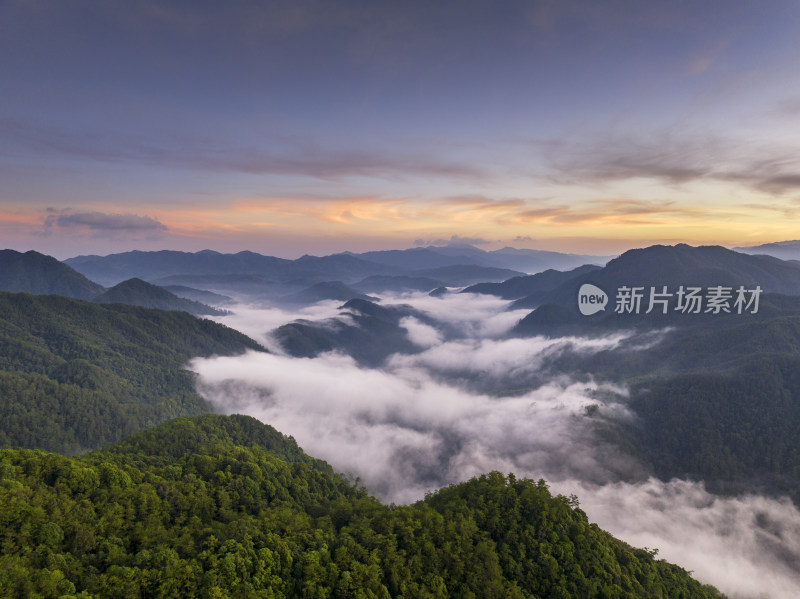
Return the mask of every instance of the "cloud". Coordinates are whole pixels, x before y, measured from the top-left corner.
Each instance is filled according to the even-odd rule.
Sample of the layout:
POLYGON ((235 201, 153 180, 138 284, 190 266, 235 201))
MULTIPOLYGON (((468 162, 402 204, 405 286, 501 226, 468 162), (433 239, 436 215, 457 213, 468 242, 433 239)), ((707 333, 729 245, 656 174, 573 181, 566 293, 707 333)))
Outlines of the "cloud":
POLYGON ((408 294, 395 294, 387 293, 382 296, 383 303, 405 303, 423 312, 436 320, 449 326, 451 330, 457 331, 459 336, 467 338, 494 338, 504 335, 522 318, 529 313, 529 310, 506 310, 512 302, 491 295, 467 293, 454 293, 439 297, 432 297, 425 293, 416 292, 408 294))
POLYGON ((494 243, 493 241, 478 237, 471 237, 454 234, 449 239, 443 238, 439 238, 428 240, 419 238, 414 241, 414 245, 419 246, 453 246, 476 245, 484 245, 494 243))
POLYGON ((281 347, 275 340, 271 334, 275 329, 286 323, 304 319, 308 320, 319 321, 341 316, 340 308, 341 302, 332 300, 290 310, 284 307, 278 307, 270 305, 257 305, 250 303, 242 303, 226 309, 231 313, 221 316, 211 317, 211 319, 242 332, 258 342, 271 351, 280 354, 284 353, 281 347))
POLYGON ((703 180, 737 182, 760 191, 776 195, 800 188, 800 161, 796 158, 799 148, 769 143, 738 140, 717 135, 705 135, 663 129, 648 136, 617 134, 597 134, 571 140, 561 139, 540 143, 555 182, 565 184, 592 184, 640 178, 654 179, 670 185, 680 186, 691 182, 703 180))
POLYGON ((405 317, 398 322, 401 327, 406 329, 408 337, 412 343, 421 347, 432 347, 442 342, 442 335, 437 329, 420 321, 413 317, 405 317))
POLYGON ((221 140, 196 139, 186 136, 139 139, 131 135, 119 138, 107 133, 74 132, 39 123, 30 123, 7 119, 0 121, 0 142, 16 155, 32 152, 39 156, 44 154, 81 157, 100 162, 117 163, 134 163, 160 167, 256 174, 301 175, 327 180, 342 177, 376 176, 399 177, 409 176, 459 178, 475 180, 485 177, 483 169, 463 163, 444 161, 435 156, 418 153, 402 154, 377 148, 361 149, 322 146, 317 141, 295 135, 273 136, 259 144, 246 147, 229 144, 221 140))
MULTIPOLYGON (((194 360, 191 367, 200 375, 200 392, 223 412, 249 413, 291 435, 310 453, 328 460, 339 469, 360 476, 370 490, 396 503, 416 500, 426 491, 497 467, 517 471, 537 471, 556 481, 570 476, 600 482, 637 473, 636 461, 624 458, 602 459, 601 442, 593 433, 590 420, 583 415, 587 406, 600 402, 590 395, 600 387, 590 383, 554 382, 522 395, 502 398, 467 391, 433 379, 421 369, 401 366, 387 370, 363 369, 348 357, 329 353, 310 360, 266 354, 252 353, 239 357, 194 360)), ((615 404, 602 404, 607 416, 629 418, 625 409, 615 404)))
POLYGON ((62 228, 69 228, 73 227, 86 228, 92 231, 135 232, 157 232, 166 231, 167 227, 155 218, 127 213, 108 214, 99 212, 84 212, 76 213, 60 211, 49 209, 50 214, 45 219, 45 227, 49 228, 55 226, 62 228))
MULTIPOLYGON (((445 338, 415 318, 402 321, 410 336, 425 349, 414 355, 393 355, 382 369, 362 368, 347 356, 329 352, 312 359, 251 352, 241 356, 192 360, 191 369, 198 373, 198 390, 222 412, 248 413, 295 437, 306 451, 330 462, 336 469, 359 477, 369 490, 387 500, 404 503, 421 498, 425 492, 495 469, 533 478, 546 478, 555 492, 577 494, 590 519, 629 543, 661 550, 659 556, 694 571, 699 580, 716 585, 733 598, 766 593, 774 599, 796 597, 800 591, 800 513, 789 501, 753 496, 726 499, 709 494, 699 482, 653 480, 639 462, 605 440, 598 431, 607 423, 636 421, 625 405, 625 390, 612 385, 554 376, 547 371, 548 359, 568 352, 589 353, 604 349, 634 347, 637 340, 622 335, 604 339, 505 339, 502 335, 513 323, 504 311, 507 301, 470 294, 453 294, 442 299, 414 294, 402 298, 448 328, 463 332, 460 339, 445 338)), ((290 314, 254 309, 226 320, 226 324, 264 332, 290 314)), ((307 310, 307 316, 330 317, 335 307, 331 304, 307 310)))
POLYGON ((780 118, 788 118, 793 120, 800 116, 800 96, 796 96, 784 100, 778 103, 777 107, 773 110, 771 114, 780 118))
POLYGON ((648 201, 626 198, 612 199, 590 200, 577 207, 565 205, 545 206, 520 211, 515 217, 521 222, 543 224, 578 224, 585 225, 609 223, 634 225, 653 224, 665 220, 707 218, 709 214, 708 210, 671 201, 648 201))
POLYGON ((715 585, 733 598, 753 598, 790 599, 800 595, 800 511, 787 499, 771 499, 754 495, 724 498, 709 494, 701 483, 678 480, 666 482, 651 479, 637 484, 617 483, 600 486, 575 481, 567 484, 557 483, 554 488, 579 495, 582 508, 601 526, 635 546, 659 549, 658 557, 691 569, 696 578, 715 585))

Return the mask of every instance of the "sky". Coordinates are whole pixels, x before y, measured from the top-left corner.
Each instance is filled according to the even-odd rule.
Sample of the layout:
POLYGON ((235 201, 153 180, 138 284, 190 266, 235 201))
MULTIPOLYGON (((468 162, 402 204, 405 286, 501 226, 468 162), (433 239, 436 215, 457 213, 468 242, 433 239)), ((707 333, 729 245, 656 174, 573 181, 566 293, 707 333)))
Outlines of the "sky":
POLYGON ((0 0, 0 246, 66 257, 141 249, 253 251, 286 257, 467 241, 488 250, 505 246, 607 255, 656 243, 748 245, 799 238, 800 199, 800 3, 793 1, 684 0, 444 1, 302 1, 0 0))

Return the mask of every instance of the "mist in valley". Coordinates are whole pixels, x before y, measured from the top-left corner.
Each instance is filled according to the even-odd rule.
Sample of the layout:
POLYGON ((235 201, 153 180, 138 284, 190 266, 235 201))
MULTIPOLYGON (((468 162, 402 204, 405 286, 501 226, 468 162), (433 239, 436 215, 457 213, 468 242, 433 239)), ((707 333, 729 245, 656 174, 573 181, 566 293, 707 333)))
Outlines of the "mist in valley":
POLYGON ((382 305, 405 304, 426 315, 426 321, 410 316, 399 321, 417 352, 391 355, 379 368, 368 367, 337 351, 301 358, 288 356, 270 333, 280 325, 300 319, 335 328, 352 322, 339 308, 342 302, 324 302, 296 310, 239 305, 218 321, 238 329, 264 344, 271 353, 249 352, 241 356, 194 359, 189 367, 198 374, 198 391, 222 413, 247 413, 294 437, 308 454, 324 459, 386 502, 411 503, 440 488, 492 470, 547 481, 554 493, 577 495, 590 520, 632 545, 659 550, 658 557, 678 564, 732 597, 797 597, 800 591, 800 512, 790 500, 752 495, 725 498, 708 493, 701 481, 655 479, 637 456, 624 452, 607 433, 618 425, 636 427, 636 415, 626 406, 627 390, 621 385, 595 381, 589 373, 571 377, 549 368, 554 358, 589 355, 603 350, 624 351, 659 340, 651 334, 642 338, 626 332, 605 337, 513 338, 507 334, 527 310, 506 310, 510 302, 490 296, 452 293, 436 298, 420 293, 383 297, 382 305))

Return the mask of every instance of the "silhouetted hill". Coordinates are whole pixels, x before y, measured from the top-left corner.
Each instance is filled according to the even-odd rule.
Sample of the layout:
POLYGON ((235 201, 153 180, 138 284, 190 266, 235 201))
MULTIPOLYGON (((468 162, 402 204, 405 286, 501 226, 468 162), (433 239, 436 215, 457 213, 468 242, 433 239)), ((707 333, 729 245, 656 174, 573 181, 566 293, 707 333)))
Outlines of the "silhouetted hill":
POLYGON ((223 254, 207 250, 195 253, 173 251, 157 251, 151 252, 135 251, 105 256, 80 256, 64 260, 66 264, 94 280, 110 285, 135 277, 151 282, 160 281, 178 275, 204 276, 209 275, 259 275, 278 282, 285 282, 297 279, 313 282, 315 277, 322 277, 326 280, 338 279, 352 282, 374 274, 385 274, 393 269, 348 255, 342 254, 324 257, 304 256, 296 260, 283 259, 246 251, 233 254, 223 254))
POLYGON ((91 300, 98 303, 118 303, 155 309, 184 311, 196 315, 220 315, 224 312, 201 303, 182 298, 161 287, 148 283, 137 278, 133 278, 118 284, 91 300))
POLYGON ((455 254, 442 252, 442 248, 430 247, 424 248, 420 247, 403 250, 387 250, 367 252, 353 255, 360 258, 406 271, 415 271, 441 267, 468 264, 484 266, 484 264, 475 264, 476 255, 467 256, 465 252, 459 252, 455 254))
POLYGON ((64 263, 94 280, 110 286, 133 277, 151 281, 174 275, 210 275, 257 274, 276 278, 289 275, 292 271, 292 261, 258 254, 253 252, 246 251, 235 254, 223 254, 209 250, 193 253, 174 251, 136 251, 100 256, 95 255, 79 256, 65 260, 64 263))
POLYGON ((340 308, 343 316, 319 321, 300 320, 279 327, 272 333, 286 351, 295 357, 313 357, 328 351, 336 350, 346 353, 362 364, 370 366, 378 366, 392 353, 415 353, 422 349, 409 339, 407 330, 401 326, 401 319, 411 316, 427 324, 435 324, 430 318, 409 306, 399 305, 384 306, 360 298, 350 300, 340 308))
POLYGON ((350 287, 339 281, 327 281, 318 283, 298 293, 283 298, 283 300, 290 303, 305 304, 309 304, 327 300, 346 301, 355 298, 370 300, 377 299, 366 295, 350 287))
POLYGON ((254 298, 274 298, 286 293, 286 287, 274 281, 265 275, 251 274, 220 274, 218 275, 173 275, 154 280, 153 283, 166 288, 173 285, 186 285, 199 288, 215 293, 246 296, 254 298))
POLYGON ((499 281, 528 272, 538 272, 549 268, 568 269, 586 263, 605 262, 605 258, 509 248, 492 252, 487 252, 471 246, 431 246, 424 248, 368 252, 362 254, 344 253, 320 257, 307 255, 293 261, 247 252, 224 254, 208 250, 195 253, 172 251, 143 252, 135 251, 105 256, 79 256, 65 260, 66 264, 93 280, 109 286, 131 278, 139 278, 153 283, 166 284, 167 278, 184 275, 200 276, 209 275, 259 275, 281 284, 310 285, 317 282, 339 280, 347 284, 352 284, 374 275, 384 276, 399 275, 439 279, 449 285, 460 286, 485 281, 499 281), (455 267, 455 270, 443 270, 444 278, 428 273, 433 269, 455 267), (493 269, 484 271, 473 270, 468 276, 466 267, 493 269))
POLYGON ((579 378, 587 376, 625 386, 631 393, 621 399, 637 417, 632 423, 615 423, 612 437, 628 452, 652 465, 653 472, 665 480, 675 477, 702 480, 712 492, 788 495, 800 503, 800 455, 794 450, 800 429, 800 296, 765 295, 756 314, 710 314, 654 313, 647 315, 600 313, 594 316, 582 316, 571 306, 544 304, 517 324, 516 332, 527 335, 595 337, 622 336, 618 344, 609 349, 593 352, 568 351, 551 356, 539 369, 579 378))
POLYGON ((203 290, 197 289, 183 285, 170 285, 162 287, 180 297, 194 301, 200 302, 212 306, 223 306, 233 303, 233 299, 227 296, 203 290))
POLYGON ((657 245, 642 249, 630 250, 611 261, 603 268, 576 278, 564 284, 550 296, 548 300, 564 304, 577 302, 577 289, 585 282, 596 284, 611 296, 622 286, 661 287, 675 290, 680 286, 697 286, 703 288, 722 285, 736 288, 742 284, 749 289, 759 285, 764 293, 775 293, 800 296, 800 266, 768 256, 752 256, 729 250, 720 246, 706 246, 694 247, 684 244, 674 246, 657 245))
POLYGON ((81 299, 90 299, 103 291, 103 287, 89 280, 83 275, 52 257, 33 251, 22 253, 10 249, 0 250, 0 291, 29 293, 37 295, 46 294, 56 294, 81 299))
POLYGON ((577 254, 569 254, 540 250, 520 249, 508 247, 489 252, 491 258, 491 265, 508 268, 530 273, 536 273, 552 269, 562 271, 570 270, 586 264, 601 266, 607 263, 612 256, 601 256, 577 254))
MULTIPOLYGON (((567 281, 551 291, 539 295, 535 303, 540 306, 549 303, 561 306, 573 315, 573 323, 587 331, 628 327, 683 326, 704 318, 705 305, 700 314, 675 313, 678 287, 699 287, 704 295, 709 288, 720 286, 732 288, 731 296, 742 285, 746 291, 760 287, 763 294, 800 295, 800 266, 768 256, 752 256, 732 251, 719 246, 706 246, 696 247, 680 244, 675 246, 655 246, 629 251, 608 263, 606 267, 582 274, 567 281), (596 285, 608 295, 608 304, 604 311, 588 317, 580 315, 577 307, 578 291, 585 282, 596 285), (639 314, 615 314, 617 291, 623 287, 643 287, 639 314), (668 315, 661 314, 663 307, 658 304, 650 314, 644 314, 649 307, 650 288, 659 293, 667 286, 668 315)), ((515 331, 523 336, 546 332, 539 326, 547 321, 543 316, 530 315, 520 322, 515 331)), ((511 308, 529 307, 528 297, 512 303, 511 308)), ((545 334, 560 334, 568 331, 550 325, 545 334)))
POLYGON ((442 281, 426 277, 417 277, 397 275, 393 276, 373 275, 362 280, 352 286, 355 289, 368 293, 379 293, 388 291, 393 292, 401 292, 418 291, 427 292, 443 285, 442 281))
POLYGON ((739 252, 752 255, 769 255, 784 260, 800 260, 800 240, 791 240, 752 246, 736 247, 732 250, 739 252))
POLYGON ((550 269, 568 270, 584 264, 604 264, 609 257, 568 254, 548 251, 521 249, 507 247, 499 250, 487 251, 468 245, 449 245, 420 247, 403 250, 393 250, 375 251, 352 255, 366 260, 410 271, 417 271, 448 266, 467 265, 500 268, 520 271, 524 273, 535 273, 550 269))
POLYGON ((516 276, 523 275, 519 272, 507 269, 491 267, 486 267, 464 264, 421 270, 416 272, 417 275, 440 280, 447 286, 459 287, 474 284, 480 282, 500 282, 516 276))
POLYGON ((494 295, 506 299, 517 299, 536 294, 541 296, 575 277, 600 270, 600 266, 592 265, 583 265, 572 270, 564 272, 552 269, 532 275, 514 277, 500 283, 479 283, 465 288, 462 293, 478 293, 494 295))

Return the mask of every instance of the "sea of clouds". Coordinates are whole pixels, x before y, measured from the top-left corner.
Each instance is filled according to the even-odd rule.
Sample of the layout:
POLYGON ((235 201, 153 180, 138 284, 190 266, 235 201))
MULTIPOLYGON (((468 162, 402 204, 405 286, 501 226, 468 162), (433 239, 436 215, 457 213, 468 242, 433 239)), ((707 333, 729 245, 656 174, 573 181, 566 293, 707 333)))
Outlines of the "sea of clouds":
POLYGON ((635 416, 625 406, 625 389, 592 381, 588 376, 579 381, 546 372, 547 359, 566 352, 587 353, 610 349, 622 351, 637 341, 623 334, 605 338, 508 338, 504 335, 527 311, 506 311, 509 302, 485 295, 451 294, 438 298, 414 294, 383 299, 385 303, 407 303, 443 324, 441 329, 409 316, 400 322, 419 353, 391 356, 382 368, 364 368, 348 356, 330 352, 313 358, 294 358, 283 354, 269 331, 296 319, 320 320, 339 317, 339 302, 326 302, 295 312, 275 308, 237 307, 220 321, 262 342, 272 353, 249 352, 241 356, 195 359, 190 366, 199 376, 199 390, 220 412, 249 414, 294 437, 308 454, 327 460, 337 470, 361 481, 372 493, 389 502, 408 503, 422 498, 426 492, 493 470, 547 480, 554 492, 577 495, 590 520, 632 545, 659 549, 659 557, 679 564, 732 597, 797 598, 800 594, 800 511, 789 501, 756 496, 720 497, 708 493, 701 482, 678 480, 663 482, 650 477, 642 465, 603 439, 597 424, 620 421, 635 424, 635 416), (538 382, 509 393, 509 381, 538 382))

